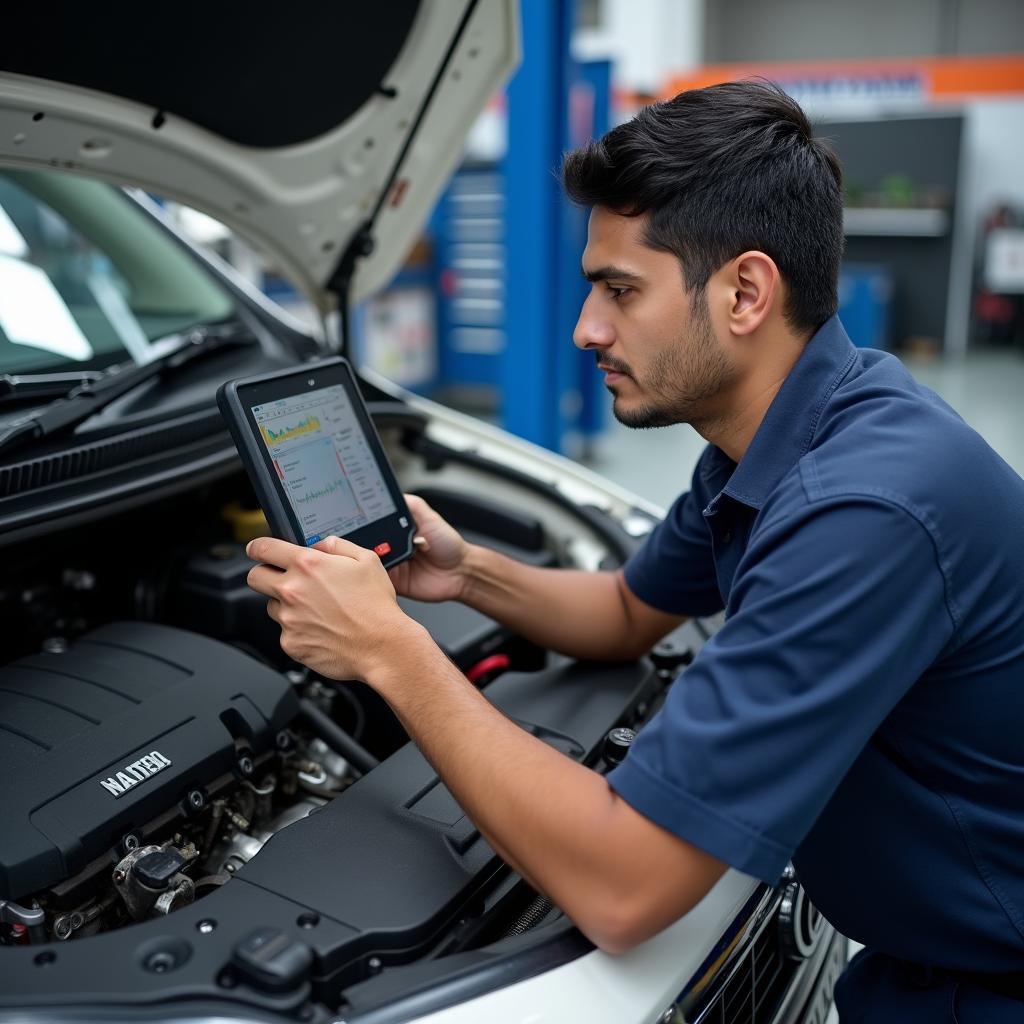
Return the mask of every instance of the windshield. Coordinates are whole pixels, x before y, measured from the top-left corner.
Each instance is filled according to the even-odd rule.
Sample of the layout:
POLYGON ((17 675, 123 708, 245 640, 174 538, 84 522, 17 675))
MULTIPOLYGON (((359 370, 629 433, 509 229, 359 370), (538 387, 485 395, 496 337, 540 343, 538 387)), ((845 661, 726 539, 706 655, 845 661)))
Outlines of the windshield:
POLYGON ((117 189, 101 183, 55 172, 0 170, 0 374, 101 367, 130 358, 146 363, 152 341, 197 325, 218 322, 233 316, 234 305, 228 293, 164 231, 117 189))

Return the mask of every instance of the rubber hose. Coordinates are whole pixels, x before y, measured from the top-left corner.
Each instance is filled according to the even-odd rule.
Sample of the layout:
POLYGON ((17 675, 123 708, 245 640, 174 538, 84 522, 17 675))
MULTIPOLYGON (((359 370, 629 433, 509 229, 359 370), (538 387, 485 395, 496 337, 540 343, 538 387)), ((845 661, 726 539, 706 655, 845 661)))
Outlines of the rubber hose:
POLYGON ((367 750, 334 722, 334 720, 312 701, 306 698, 300 698, 299 703, 301 712, 319 738, 329 747, 359 770, 364 775, 378 765, 379 761, 367 750))

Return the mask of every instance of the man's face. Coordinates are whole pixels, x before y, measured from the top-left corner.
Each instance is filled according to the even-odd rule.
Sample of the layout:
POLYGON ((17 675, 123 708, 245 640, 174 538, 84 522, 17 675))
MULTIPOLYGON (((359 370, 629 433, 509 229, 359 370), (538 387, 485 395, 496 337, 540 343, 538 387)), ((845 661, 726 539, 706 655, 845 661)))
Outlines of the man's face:
POLYGON ((625 217, 597 206, 591 214, 581 269, 593 286, 581 310, 573 339, 578 348, 594 351, 599 368, 606 371, 605 384, 614 396, 613 413, 625 426, 640 428, 663 426, 681 422, 698 423, 715 415, 715 399, 735 375, 716 337, 704 292, 691 297, 685 289, 680 265, 674 254, 656 251, 643 243, 644 217, 625 217))

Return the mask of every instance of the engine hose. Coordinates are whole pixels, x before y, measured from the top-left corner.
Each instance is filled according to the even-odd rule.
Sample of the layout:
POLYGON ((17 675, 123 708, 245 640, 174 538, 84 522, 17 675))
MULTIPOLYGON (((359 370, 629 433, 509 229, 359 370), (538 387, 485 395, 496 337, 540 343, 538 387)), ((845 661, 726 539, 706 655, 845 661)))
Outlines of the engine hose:
POLYGON ((505 934, 506 938, 522 934, 532 929, 542 921, 554 907, 550 900, 543 896, 538 895, 514 923, 509 928, 505 934))
POLYGON ((300 698, 299 703, 301 712, 316 734, 330 748, 349 762, 364 775, 379 764, 378 760, 368 751, 335 723, 332 718, 313 702, 306 698, 300 698))

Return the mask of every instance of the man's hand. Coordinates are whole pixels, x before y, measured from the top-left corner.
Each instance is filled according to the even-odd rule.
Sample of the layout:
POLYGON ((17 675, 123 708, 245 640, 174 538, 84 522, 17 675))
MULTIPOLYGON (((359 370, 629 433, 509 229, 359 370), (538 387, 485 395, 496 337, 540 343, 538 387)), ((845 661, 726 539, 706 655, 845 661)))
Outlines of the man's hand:
POLYGON ((465 582, 463 568, 470 545, 449 524, 422 499, 414 495, 405 495, 406 500, 424 543, 416 548, 413 557, 390 570, 391 581, 398 593, 405 597, 430 602, 461 599, 465 582))
POLYGON ((313 548, 305 548, 275 538, 260 538, 251 542, 246 549, 248 556, 263 563, 253 568, 248 575, 248 586, 269 598, 267 612, 281 627, 281 649, 290 657, 326 677, 337 679, 365 679, 386 654, 389 645, 402 644, 402 637, 422 634, 422 628, 402 612, 396 601, 395 589, 376 554, 337 537, 327 537, 313 548))

